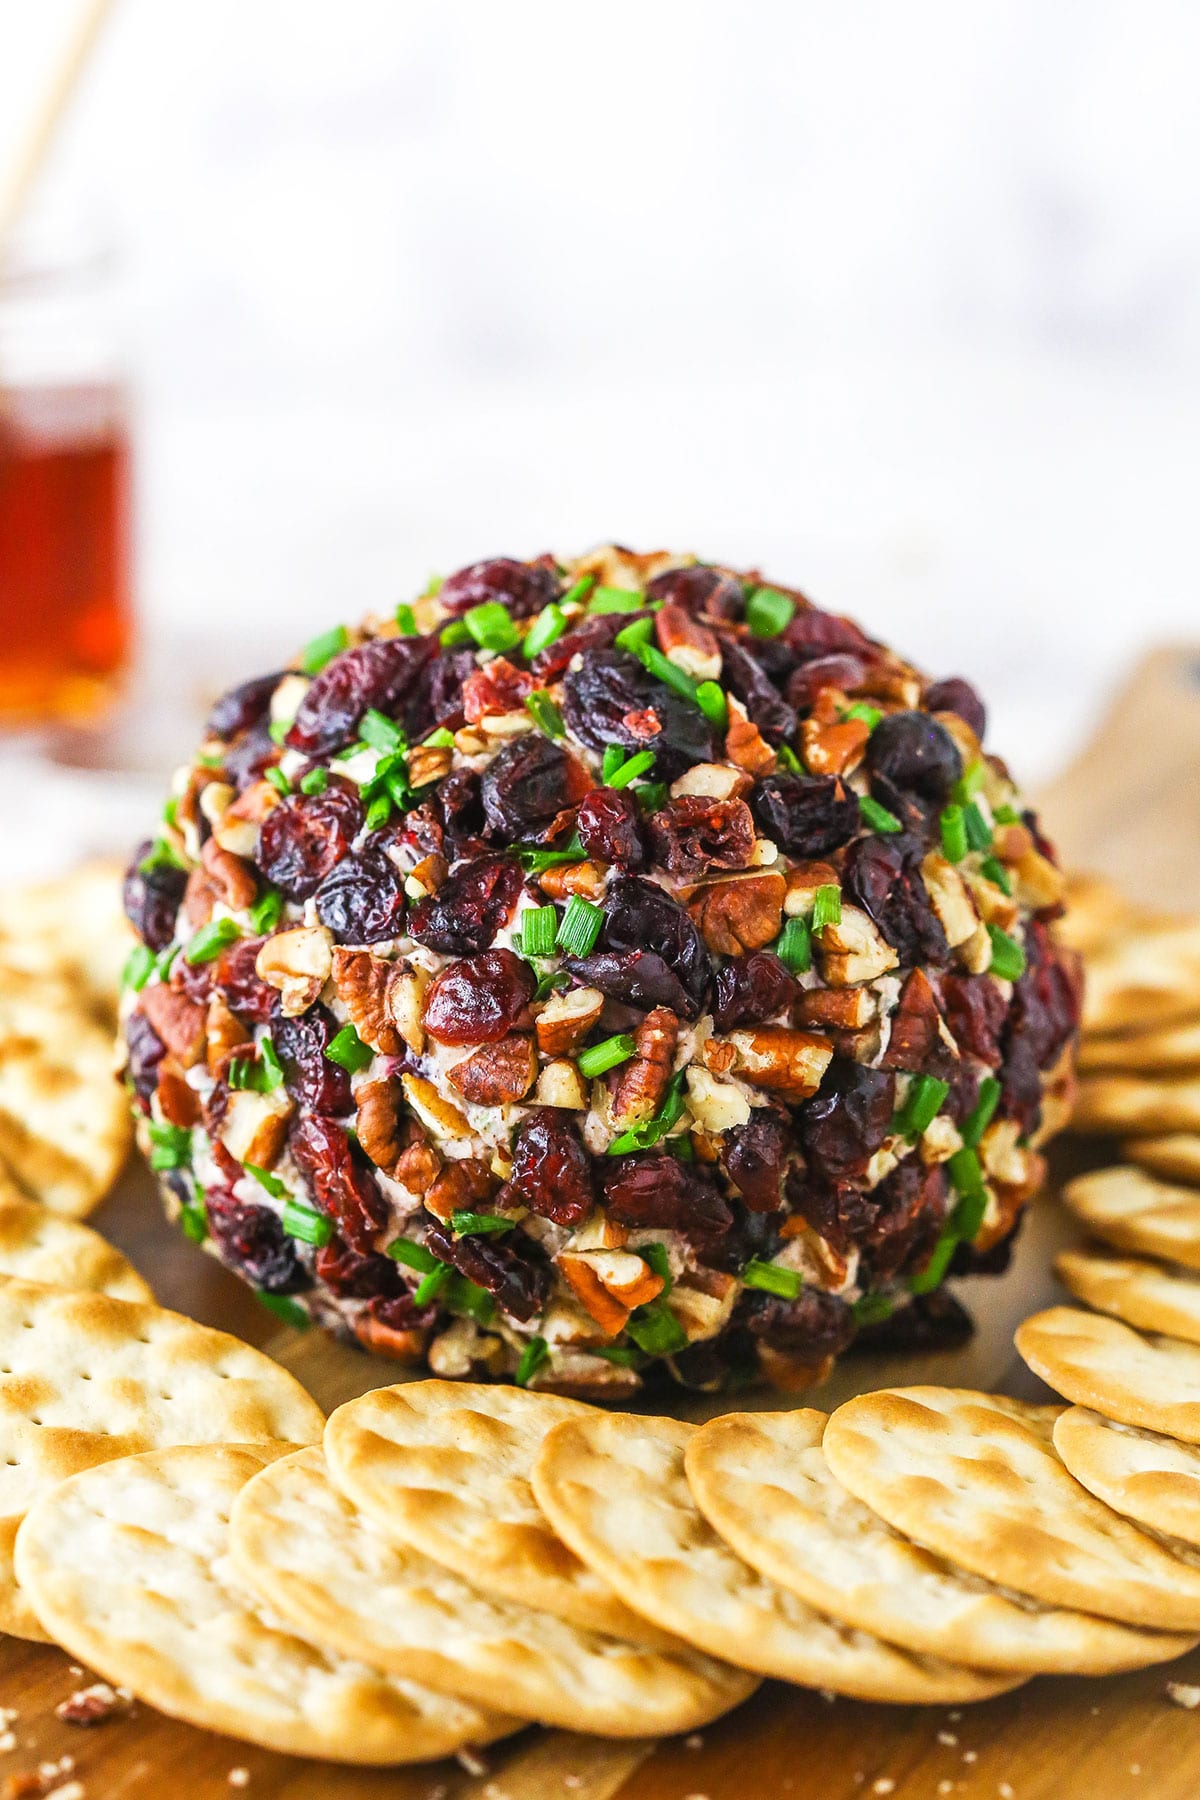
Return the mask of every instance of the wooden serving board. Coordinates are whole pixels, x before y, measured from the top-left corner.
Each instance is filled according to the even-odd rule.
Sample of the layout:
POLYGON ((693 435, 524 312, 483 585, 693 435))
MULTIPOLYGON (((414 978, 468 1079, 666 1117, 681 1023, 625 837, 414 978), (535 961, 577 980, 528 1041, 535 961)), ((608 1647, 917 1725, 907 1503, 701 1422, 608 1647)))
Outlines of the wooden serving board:
MULTIPOLYGON (((58 1722, 53 1709, 81 1683, 59 1651, 10 1639, 0 1641, 0 1705, 18 1709, 16 1750, 0 1756, 0 1800, 7 1775, 70 1754, 89 1800, 225 1799, 244 1790, 251 1800, 628 1800, 854 1800, 863 1795, 986 1797, 990 1800, 1193 1800, 1200 1791, 1200 1718, 1166 1700, 1166 1681, 1200 1684, 1200 1649, 1174 1665, 1108 1680, 1042 1679, 994 1702, 961 1710, 872 1706, 767 1683, 749 1703, 693 1740, 620 1744, 533 1729, 488 1753, 488 1770, 471 1774, 456 1763, 399 1771, 361 1771, 290 1759, 178 1724, 146 1708, 90 1732, 58 1722), (229 1772, 247 1770, 247 1788, 230 1786, 229 1772)), ((1164 650, 1149 657, 1122 692, 1093 744, 1041 800, 1048 825, 1071 865, 1106 870, 1140 896, 1171 906, 1194 907, 1200 894, 1200 651, 1164 650)), ((325 1408, 394 1377, 394 1371, 312 1333, 281 1330, 243 1285, 165 1226, 149 1174, 133 1166, 93 1222, 134 1259, 163 1303, 259 1344, 297 1373, 325 1408)), ((1054 1250, 1075 1233, 1051 1194, 1034 1211, 1006 1277, 958 1284, 980 1327, 972 1343, 957 1352, 901 1359, 848 1359, 811 1399, 822 1407, 889 1382, 942 1382, 1038 1397, 1043 1392, 1012 1351, 1012 1330, 1027 1314, 1062 1297, 1050 1271, 1054 1250)), ((1079 1166, 1089 1147, 1067 1143, 1057 1152, 1058 1174, 1079 1166)), ((742 1402, 767 1407, 784 1403, 767 1393, 742 1402)))

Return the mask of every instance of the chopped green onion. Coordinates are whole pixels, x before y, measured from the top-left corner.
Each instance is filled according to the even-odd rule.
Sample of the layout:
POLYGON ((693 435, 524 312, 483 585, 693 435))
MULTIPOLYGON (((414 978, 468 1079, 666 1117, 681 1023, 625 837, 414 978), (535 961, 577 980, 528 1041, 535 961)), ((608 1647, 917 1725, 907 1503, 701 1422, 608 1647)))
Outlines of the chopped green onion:
POLYGON ((952 794, 954 800, 964 805, 981 789, 986 777, 986 768, 982 759, 976 759, 965 769, 961 778, 955 783, 952 794))
POLYGON ((811 925, 811 930, 814 934, 822 930, 827 926, 840 923, 842 914, 841 889, 837 884, 823 884, 816 889, 811 925))
POLYGON ((281 1320, 297 1330, 307 1330, 312 1322, 307 1310, 297 1301, 287 1296, 255 1290, 257 1299, 263 1307, 281 1320))
POLYGON ((273 743, 278 747, 283 747, 291 726, 292 721, 284 719, 273 720, 268 728, 268 735, 273 743))
POLYGON ((471 636, 481 648, 497 652, 504 652, 513 648, 520 642, 520 634, 506 607, 501 602, 491 601, 471 608, 464 614, 464 621, 471 636))
POLYGON ((950 1090, 950 1083, 922 1073, 916 1077, 910 1086, 906 1100, 895 1116, 892 1128, 895 1133, 914 1139, 925 1131, 939 1112, 950 1090))
POLYGON ((728 704, 725 694, 715 681, 708 680, 700 683, 696 688, 695 697, 701 711, 713 726, 723 734, 728 728, 728 704))
POLYGON ((418 635, 418 628, 413 607, 407 603, 401 603, 396 608, 394 617, 400 636, 410 637, 418 635))
POLYGON ((324 1054, 327 1059, 339 1065, 349 1073, 354 1074, 366 1068, 373 1059, 375 1051, 364 1043, 352 1025, 348 1024, 340 1029, 326 1047, 324 1054))
POLYGON ((242 1165, 246 1173, 250 1175, 274 1198, 283 1197, 287 1192, 286 1186, 280 1179, 264 1168, 256 1164, 246 1162, 242 1165))
POLYGON ((637 1247, 635 1252, 663 1282, 664 1286, 658 1298, 665 1298, 673 1283, 669 1254, 665 1245, 660 1242, 653 1242, 637 1247))
POLYGON ((697 683, 653 645, 646 643, 636 653, 648 673, 692 703, 697 704, 697 683))
POLYGON ((179 1222, 184 1235, 192 1242, 198 1244, 203 1243, 208 1234, 207 1215, 202 1202, 193 1202, 180 1205, 179 1222))
POLYGON ((663 1356, 672 1354, 686 1347, 688 1341, 686 1333, 664 1302, 658 1298, 636 1309, 631 1315, 626 1328, 628 1334, 640 1350, 651 1356, 663 1356))
POLYGON ((614 743, 608 743, 605 747, 602 760, 602 781, 607 784, 611 776, 627 759, 625 750, 621 745, 614 743))
POLYGON ((684 1111, 683 1091, 686 1083, 686 1070, 680 1070, 671 1079, 657 1113, 649 1120, 638 1123, 619 1135, 608 1147, 607 1154, 611 1156, 627 1154, 652 1147, 661 1141, 681 1119, 684 1111))
POLYGON ((527 1386, 541 1367, 549 1360, 550 1352, 545 1338, 539 1335, 532 1338, 523 1350, 513 1377, 514 1385, 523 1388, 527 1386))
POLYGON ((156 961, 155 953, 146 945, 139 943, 130 952, 123 969, 121 979, 121 986, 137 991, 142 989, 155 969, 156 961))
POLYGON ((1002 1093, 1000 1080, 993 1076, 987 1076, 980 1082, 976 1104, 961 1128, 960 1133, 964 1146, 973 1149, 977 1147, 995 1112, 1002 1093))
POLYGON ((655 754, 651 749, 638 752, 623 761, 605 777, 605 784, 612 788, 623 789, 653 768, 655 761, 655 754))
POLYGON ((986 1204, 986 1192, 981 1164, 975 1149, 965 1146, 948 1159, 946 1169, 952 1185, 961 1198, 970 1201, 982 1195, 986 1204))
POLYGON ((196 765, 203 768, 218 769, 222 767, 223 755, 219 752, 197 752, 193 759, 196 765))
POLYGON ((614 640, 615 647, 637 655, 648 643, 654 632, 655 626, 653 618, 644 618, 635 621, 618 632, 614 640))
POLYGON ((232 918, 223 918, 211 922, 195 933, 183 952, 185 961, 192 967, 214 960, 226 948, 241 937, 241 929, 232 918))
POLYGON ((475 642, 471 629, 463 619, 456 619, 442 629, 439 634, 439 642, 443 648, 458 648, 475 642))
POLYGON ((993 807, 993 816, 998 824, 1013 825, 1023 823, 1019 814, 1010 804, 1003 804, 993 807))
POLYGON ((388 1243, 386 1253, 391 1259, 423 1273, 427 1273, 443 1266, 424 1245, 401 1236, 388 1243))
POLYGON ((154 1171, 164 1171, 188 1166, 191 1159, 191 1131, 187 1128, 150 1121, 148 1131, 152 1146, 150 1165, 154 1171))
POLYGON ((948 861, 955 864, 963 859, 969 849, 962 806, 951 804, 944 808, 940 816, 940 830, 943 853, 948 861))
POLYGON ((552 602, 542 609, 525 635, 522 648, 525 659, 531 659, 556 641, 566 631, 568 622, 560 605, 552 602))
POLYGON ((226 1082, 231 1091, 252 1090, 257 1065, 251 1058, 232 1057, 227 1067, 226 1082))
POLYGON ((184 859, 165 838, 160 836, 155 839, 149 852, 139 861, 138 868, 141 873, 150 874, 164 868, 185 869, 187 865, 184 859))
POLYGON ((864 702, 857 702, 847 708, 840 714, 843 721, 859 720, 867 724, 871 732, 880 722, 884 714, 879 709, 864 702))
POLYGON ((780 936, 774 946, 774 952, 792 974, 804 973, 812 967, 811 933, 805 921, 798 917, 791 917, 787 921, 780 936))
POLYGON ((281 916, 284 902, 282 893, 275 887, 268 884, 249 909, 249 916, 251 928, 255 935, 264 935, 273 931, 281 916))
POLYGON ((455 743, 454 733, 445 727, 434 730, 423 742, 424 747, 438 747, 453 748, 455 743))
POLYGON ((588 1080, 592 1080, 636 1055, 636 1046, 632 1036, 625 1034, 617 1034, 579 1053, 576 1059, 580 1073, 588 1080))
POLYGON ((281 1221, 284 1232, 291 1237, 319 1248, 326 1246, 332 1238, 334 1229, 332 1221, 325 1215, 308 1206, 289 1198, 285 1203, 281 1217, 281 1221))
POLYGON ((521 917, 521 935, 522 953, 527 957, 553 954, 558 924, 557 909, 552 905, 544 905, 525 911, 521 917))
POLYGON ((431 1302, 441 1291, 448 1281, 451 1273, 449 1265, 438 1262, 437 1267, 425 1274, 413 1293, 413 1303, 418 1306, 424 1306, 431 1302))
POLYGON ((496 1214, 476 1212, 466 1209, 456 1209, 451 1213, 450 1221, 454 1231, 458 1236, 500 1234, 513 1229, 516 1221, 496 1214))
POLYGON ((179 801, 177 797, 170 797, 164 805, 162 816, 165 823, 172 828, 177 827, 178 819, 178 809, 179 801))
POLYGON ((562 712, 545 690, 535 690, 526 697, 525 706, 541 731, 550 739, 558 739, 566 735, 562 712))
POLYGON ((853 1303, 852 1309, 856 1323, 861 1327, 874 1325, 890 1318, 895 1309, 895 1301, 891 1296, 880 1293, 865 1294, 853 1303))
POLYGON ((590 614, 602 614, 625 613, 639 611, 646 605, 645 595, 639 591, 601 585, 596 587, 592 595, 588 609, 590 614))
POLYGON ((562 851, 548 851, 535 846, 515 846, 523 867, 530 872, 536 873, 584 860, 585 854, 576 832, 562 851))
POLYGON ((492 1322, 495 1312, 495 1301, 489 1292, 456 1272, 451 1278, 444 1292, 445 1302, 450 1311, 471 1317, 479 1324, 485 1326, 492 1322))
POLYGON ((662 809, 668 799, 668 787, 665 782, 656 781, 642 784, 637 790, 636 797, 644 815, 649 816, 662 809))
POLYGON ((947 1273, 959 1240, 954 1230, 948 1227, 940 1235, 926 1267, 908 1280, 909 1291, 915 1295, 925 1294, 939 1288, 947 1273))
POLYGON ((993 841, 993 833, 977 803, 972 800, 963 809, 963 821, 968 844, 973 851, 981 851, 989 849, 993 841))
POLYGON ((292 790, 289 780, 277 764, 266 768, 264 772, 265 779, 284 797, 289 796, 292 790))
POLYGON ((376 709, 370 708, 364 714, 359 724, 359 735, 363 742, 376 749, 387 752, 393 752, 407 748, 407 738, 405 732, 398 724, 376 709))
POLYGON ((761 1290, 789 1300, 796 1299, 804 1286, 803 1277, 797 1271, 757 1259, 750 1259, 742 1273, 742 1279, 745 1286, 761 1290))
POLYGON ((558 928, 557 944, 566 954, 578 957, 585 957, 590 954, 602 927, 604 917, 603 908, 577 895, 572 895, 558 928))
POLYGON ((180 953, 181 946, 173 943, 162 950, 156 959, 156 968, 161 980, 165 981, 169 979, 173 964, 180 953))
POLYGON ((1007 870, 1001 862, 994 856, 989 856, 981 863, 981 871, 985 878, 994 884, 1007 896, 1012 896, 1012 882, 1007 870))
POLYGON ((804 775, 803 765, 793 749, 785 743, 780 745, 777 751, 777 757, 780 764, 786 771, 798 775, 804 775))
POLYGON ((564 971, 542 974, 539 980, 533 997, 536 1002, 545 999, 553 992, 567 987, 570 982, 570 976, 564 971))
POLYGON ((302 793, 311 796, 324 792, 328 784, 328 771, 323 767, 318 766, 309 770, 303 777, 299 785, 302 793))
POLYGON ((266 1034, 259 1044, 260 1062, 264 1075, 264 1091, 273 1091, 283 1084, 285 1077, 272 1037, 266 1034))
POLYGON ((421 597, 436 597, 440 592, 444 584, 444 577, 434 573, 429 576, 421 597))
POLYGON ((1025 953, 1021 945, 997 926, 989 924, 987 929, 992 945, 992 957, 989 972, 1001 979, 1015 982, 1023 975, 1026 965, 1025 953))
POLYGON ((585 574, 576 581, 572 586, 562 597, 558 604, 563 607, 583 603, 595 585, 596 577, 592 574, 585 574))
POLYGON ((389 821, 392 811, 392 802, 388 793, 382 793, 373 798, 368 806, 365 818, 366 829, 371 832, 379 829, 389 821))
POLYGON ((951 1222, 960 1239, 968 1242, 973 1241, 980 1228, 987 1208, 988 1198, 986 1189, 982 1186, 977 1190, 963 1195, 956 1206, 951 1222))
POLYGON ((345 625, 340 625, 311 640, 301 652, 301 668, 306 675, 315 676, 337 655, 348 647, 349 639, 345 625))
POLYGON ((761 637, 778 637, 792 620, 796 610, 796 603, 792 598, 779 590, 768 586, 760 586, 748 597, 745 614, 746 622, 753 635, 761 637))
POLYGON ((613 1346, 590 1346, 582 1353, 601 1358, 614 1366, 630 1368, 641 1368, 643 1360, 643 1353, 634 1347, 617 1345, 613 1346))
POLYGON ((900 833, 903 829, 903 824, 890 811, 870 796, 860 796, 859 801, 860 812, 864 821, 874 830, 881 833, 900 833))

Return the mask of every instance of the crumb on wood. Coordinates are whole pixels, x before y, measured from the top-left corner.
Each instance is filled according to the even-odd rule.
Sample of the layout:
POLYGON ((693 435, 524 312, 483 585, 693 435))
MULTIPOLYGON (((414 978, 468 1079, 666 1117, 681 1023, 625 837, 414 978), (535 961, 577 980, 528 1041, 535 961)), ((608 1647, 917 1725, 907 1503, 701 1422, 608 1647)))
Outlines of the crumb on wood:
POLYGON ((471 1777, 482 1777, 490 1773, 490 1765, 486 1757, 473 1745, 464 1745, 456 1753, 456 1759, 465 1772, 471 1777))
POLYGON ((871 1790, 875 1795, 889 1795, 894 1792, 896 1785, 894 1778, 883 1776, 876 1779, 871 1790))
POLYGON ((1173 1704, 1186 1710, 1196 1710, 1200 1705, 1200 1685, 1189 1684, 1172 1681, 1167 1681, 1165 1690, 1166 1695, 1173 1704))
POLYGON ((947 1730, 937 1732, 937 1740, 940 1745, 947 1747, 956 1747, 959 1741, 956 1734, 947 1730))
POLYGON ((88 1686, 77 1690, 55 1708, 55 1715, 60 1721, 82 1727, 90 1727, 102 1724, 117 1716, 128 1715, 133 1711, 134 1698, 129 1688, 115 1687, 99 1679, 88 1686))
POLYGON ((247 1788, 250 1781, 250 1771, 242 1766, 237 1766, 230 1769, 227 1776, 227 1781, 230 1786, 239 1789, 247 1788))

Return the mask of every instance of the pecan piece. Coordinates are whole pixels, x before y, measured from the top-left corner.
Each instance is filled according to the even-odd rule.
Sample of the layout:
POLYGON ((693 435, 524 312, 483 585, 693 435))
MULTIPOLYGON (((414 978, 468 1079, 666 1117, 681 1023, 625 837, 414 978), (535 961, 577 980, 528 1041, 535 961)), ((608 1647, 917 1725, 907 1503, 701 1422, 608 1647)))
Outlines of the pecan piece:
POLYGON ((823 927, 818 946, 818 954, 822 973, 829 986, 846 987, 869 981, 897 966, 900 958, 865 912, 843 901, 840 921, 823 927))
POLYGON ((218 993, 214 992, 209 998, 206 1031, 206 1067, 215 1076, 222 1072, 224 1063, 232 1052, 250 1042, 250 1035, 218 993))
POLYGON ((761 775, 776 767, 776 754, 763 737, 757 725, 750 720, 742 704, 733 697, 728 696, 729 720, 725 742, 725 754, 728 761, 751 776, 761 775))
POLYGON ((282 1149, 290 1116, 294 1109, 292 1101, 282 1088, 265 1095, 249 1090, 234 1090, 229 1093, 220 1129, 220 1140, 237 1163, 269 1168, 275 1163, 282 1149))
POLYGON ((574 1062, 566 1059, 556 1059, 542 1066, 533 1097, 536 1104, 570 1110, 587 1111, 589 1104, 588 1086, 574 1062))
POLYGON ((385 1055, 399 1055, 402 1040, 399 1032, 388 1014, 388 996, 394 965, 366 950, 351 950, 338 946, 332 952, 332 971, 335 988, 347 1011, 351 1023, 364 1043, 385 1055))
POLYGON ((636 1056, 622 1067, 613 1096, 611 1111, 614 1124, 625 1126, 651 1118, 657 1112, 671 1075, 679 1028, 678 1017, 666 1007, 656 1007, 649 1012, 634 1034, 636 1056))
POLYGON ((689 905, 689 913, 700 929, 709 950, 729 956, 737 956, 766 946, 779 936, 786 889, 785 877, 778 871, 766 871, 707 884, 698 890, 689 905))
POLYGON ((539 1048, 548 1056, 559 1056, 571 1052, 582 1040, 598 1021, 603 1010, 604 997, 598 989, 587 986, 552 995, 538 1015, 535 1026, 539 1048))
POLYGON ((407 752, 408 777, 412 788, 417 789, 440 780, 450 772, 453 759, 453 750, 448 746, 438 746, 420 745, 407 752))
POLYGON ((316 1001, 332 970, 333 934, 324 926, 299 926, 277 933, 265 941, 258 953, 255 966, 259 978, 280 992, 282 1011, 286 1017, 300 1016, 316 1001))
POLYGON ((357 1105, 356 1132, 360 1146, 373 1163, 387 1175, 400 1178, 398 1171, 402 1156, 407 1154, 401 1140, 399 1105, 399 1090, 395 1081, 384 1079, 359 1087, 355 1096, 357 1105))
POLYGON ((877 1001, 872 991, 864 986, 832 989, 815 988, 803 991, 799 996, 794 1017, 798 1025, 822 1030, 831 1029, 857 1031, 869 1024, 876 1015, 877 1001))
POLYGON ((185 1069, 193 1066, 201 1059, 205 1046, 206 1009, 174 988, 160 983, 142 990, 138 1009, 148 1020, 160 1040, 185 1069))
POLYGON ((214 837, 221 848, 241 857, 252 857, 257 847, 260 826, 268 814, 280 804, 280 796, 269 782, 261 780, 254 783, 230 805, 214 828, 214 837))
POLYGON ((577 863, 551 868, 539 875, 538 884, 544 894, 551 900, 567 899, 576 894, 595 901, 603 897, 607 865, 591 858, 577 863))
POLYGON ((838 720, 835 708, 821 704, 803 723, 801 729, 804 765, 813 774, 845 774, 861 761, 870 735, 869 725, 862 719, 838 720))
POLYGON ((716 681, 721 673, 722 658, 718 640, 711 630, 697 621, 685 608, 676 602, 666 602, 655 616, 655 628, 658 644, 667 659, 697 682, 716 681))
POLYGON ((215 897, 232 911, 241 911, 253 904, 257 893, 257 884, 250 866, 239 856, 222 847, 215 837, 210 837, 204 844, 201 854, 201 863, 206 872, 215 897))
POLYGON ((449 1140, 470 1138, 472 1134, 470 1124, 462 1112, 442 1096, 434 1085, 424 1078, 410 1073, 403 1073, 401 1079, 407 1101, 414 1114, 436 1139, 449 1140))
POLYGON ((469 1103, 485 1106, 495 1106, 522 1100, 533 1085, 537 1075, 537 1059, 532 1038, 518 1034, 512 1034, 494 1043, 485 1044, 447 1071, 447 1077, 469 1103))
POLYGON ((417 1119, 410 1118, 404 1122, 402 1135, 405 1146, 392 1171, 393 1178, 415 1195, 423 1197, 429 1190, 442 1168, 442 1158, 429 1142, 423 1127, 417 1119))
POLYGON ((418 1055, 425 1049, 425 1033, 423 1021, 423 1004, 428 978, 426 972, 401 959, 392 965, 386 998, 386 1008, 389 1016, 407 1047, 418 1055))
POLYGON ((781 1093, 806 1098, 815 1093, 832 1058, 834 1048, 827 1037, 774 1025, 734 1031, 726 1041, 735 1051, 734 1070, 744 1081, 781 1093))
POLYGON ((474 1210, 480 1203, 490 1201, 494 1184, 488 1163, 479 1158, 466 1158, 447 1163, 432 1184, 425 1196, 426 1210, 445 1223, 456 1210, 474 1210))
POLYGON ((723 763, 697 763, 688 768, 670 787, 670 796, 674 799, 690 796, 699 796, 715 800, 745 798, 752 785, 750 774, 739 768, 732 768, 723 763))
POLYGON ((354 1336, 370 1352, 403 1363, 417 1363, 423 1359, 430 1334, 427 1327, 409 1327, 403 1328, 392 1326, 368 1312, 360 1315, 353 1325, 354 1336))
POLYGON ((615 1249, 579 1253, 569 1252, 559 1257, 557 1267, 585 1310, 608 1337, 616 1336, 626 1325, 631 1310, 656 1298, 666 1285, 663 1277, 655 1273, 641 1257, 625 1250, 615 1249))
POLYGON ((159 1111, 166 1122, 177 1127, 189 1128, 200 1122, 201 1108, 199 1095, 187 1082, 183 1072, 171 1058, 165 1056, 159 1067, 155 1096, 159 1111))

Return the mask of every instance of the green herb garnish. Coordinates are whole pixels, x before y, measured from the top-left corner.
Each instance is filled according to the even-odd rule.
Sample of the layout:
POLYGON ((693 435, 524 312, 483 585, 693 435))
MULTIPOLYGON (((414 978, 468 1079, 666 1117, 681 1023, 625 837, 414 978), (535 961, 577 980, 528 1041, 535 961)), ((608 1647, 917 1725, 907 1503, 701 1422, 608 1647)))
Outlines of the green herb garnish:
POLYGON ((745 616, 746 622, 753 635, 761 637, 777 637, 784 631, 796 612, 796 603, 792 598, 779 590, 768 586, 760 586, 748 596, 745 616))
POLYGON ((798 1297, 804 1285, 803 1278, 797 1271, 769 1262, 751 1259, 742 1272, 742 1279, 745 1286, 762 1290, 782 1298, 792 1300, 798 1297))
POLYGON ((300 660, 303 673, 314 677, 336 656, 348 647, 349 639, 345 625, 340 625, 311 640, 303 649, 300 660))
POLYGON ((594 1079, 636 1055, 636 1046, 633 1037, 626 1034, 617 1034, 579 1053, 576 1059, 580 1073, 587 1079, 594 1079))
POLYGON ((602 927, 604 917, 603 908, 577 895, 572 895, 558 927, 557 944, 566 955, 584 957, 590 954, 602 927))
POLYGON ((816 889, 810 930, 815 934, 830 925, 837 925, 841 922, 842 909, 841 890, 837 884, 823 884, 816 889))
POLYGON ((326 1047, 324 1054, 327 1059, 337 1064, 351 1074, 360 1072, 368 1066, 373 1059, 375 1051, 364 1043, 353 1026, 348 1024, 340 1029, 326 1047))
POLYGON ((786 922, 780 936, 773 947, 774 952, 792 974, 804 973, 812 967, 811 935, 807 924, 801 917, 791 917, 786 922))
POLYGON ((215 959, 222 951, 241 937, 241 929, 232 918, 222 918, 211 922, 197 931, 183 951, 185 961, 191 966, 201 965, 215 959))
POLYGON ((1015 982, 1023 975, 1026 965, 1025 952, 1020 944, 997 926, 989 924, 987 929, 992 945, 992 959, 988 972, 1002 979, 1015 982))
POLYGON ((870 796, 860 796, 859 801, 860 812, 865 823, 877 832, 889 834, 898 833, 903 830, 902 822, 891 812, 870 796))

